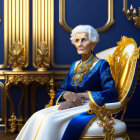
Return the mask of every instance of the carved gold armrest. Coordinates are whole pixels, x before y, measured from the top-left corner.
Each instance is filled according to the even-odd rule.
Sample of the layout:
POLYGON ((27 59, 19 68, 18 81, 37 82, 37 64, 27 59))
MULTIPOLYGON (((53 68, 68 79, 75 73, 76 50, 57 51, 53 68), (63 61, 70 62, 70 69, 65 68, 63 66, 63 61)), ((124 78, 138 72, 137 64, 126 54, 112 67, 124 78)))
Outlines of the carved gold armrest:
POLYGON ((108 103, 101 107, 99 106, 97 106, 91 102, 90 101, 89 106, 90 107, 87 112, 90 114, 91 114, 95 113, 98 117, 99 114, 99 117, 102 112, 102 115, 100 116, 105 115, 105 116, 108 115, 115 114, 120 112, 124 107, 124 104, 120 103, 122 102, 108 103))
POLYGON ((89 106, 90 107, 87 111, 88 114, 92 114, 95 113, 97 117, 101 122, 97 124, 100 126, 103 126, 103 131, 105 135, 106 138, 110 138, 113 137, 114 128, 113 126, 114 122, 114 118, 115 118, 117 113, 118 113, 124 108, 123 104, 119 102, 106 104, 103 107, 97 106, 91 102, 90 101, 89 106))

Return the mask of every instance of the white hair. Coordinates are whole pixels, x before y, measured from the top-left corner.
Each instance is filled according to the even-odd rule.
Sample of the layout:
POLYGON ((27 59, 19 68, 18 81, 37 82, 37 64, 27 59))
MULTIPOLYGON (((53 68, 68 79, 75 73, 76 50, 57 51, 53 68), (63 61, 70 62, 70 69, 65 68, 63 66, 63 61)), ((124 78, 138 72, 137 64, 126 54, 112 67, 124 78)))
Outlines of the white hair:
POLYGON ((96 42, 96 44, 99 40, 99 35, 96 29, 93 27, 89 25, 80 25, 76 26, 72 31, 71 34, 71 38, 70 39, 74 45, 75 39, 75 34, 78 33, 84 32, 88 33, 88 39, 92 42, 96 42))

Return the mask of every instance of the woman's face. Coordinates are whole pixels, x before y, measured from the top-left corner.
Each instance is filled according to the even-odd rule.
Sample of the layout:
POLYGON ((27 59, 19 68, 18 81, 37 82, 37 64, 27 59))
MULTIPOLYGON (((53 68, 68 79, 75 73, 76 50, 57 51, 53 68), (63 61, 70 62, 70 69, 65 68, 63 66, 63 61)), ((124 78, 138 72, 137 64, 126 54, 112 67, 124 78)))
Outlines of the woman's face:
POLYGON ((74 45, 75 45, 77 49, 77 53, 81 55, 85 55, 85 56, 91 53, 91 52, 94 47, 95 43, 91 42, 88 38, 88 33, 84 32, 80 33, 76 33, 75 36, 75 40, 74 45))

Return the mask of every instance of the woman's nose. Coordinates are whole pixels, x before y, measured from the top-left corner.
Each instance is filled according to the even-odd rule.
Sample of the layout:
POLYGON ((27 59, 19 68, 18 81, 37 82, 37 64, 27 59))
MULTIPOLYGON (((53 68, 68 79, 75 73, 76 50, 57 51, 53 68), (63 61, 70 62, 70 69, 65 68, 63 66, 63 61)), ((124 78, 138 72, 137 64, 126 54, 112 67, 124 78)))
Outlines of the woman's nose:
POLYGON ((79 40, 78 45, 79 47, 82 46, 82 42, 83 41, 79 40))

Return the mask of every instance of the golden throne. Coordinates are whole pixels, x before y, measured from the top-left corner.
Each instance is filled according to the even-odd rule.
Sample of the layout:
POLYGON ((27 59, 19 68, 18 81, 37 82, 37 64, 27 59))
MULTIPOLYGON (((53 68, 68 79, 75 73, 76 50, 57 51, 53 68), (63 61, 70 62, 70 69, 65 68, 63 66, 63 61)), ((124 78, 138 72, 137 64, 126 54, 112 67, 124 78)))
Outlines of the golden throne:
POLYGON ((127 104, 132 97, 136 86, 137 76, 138 66, 138 62, 137 60, 139 56, 139 48, 137 48, 137 44, 136 43, 132 38, 128 38, 124 36, 123 36, 120 42, 116 43, 119 46, 111 48, 97 54, 98 58, 104 58, 109 62, 112 75, 114 79, 116 88, 118 92, 118 102, 105 104, 103 107, 98 106, 96 103, 92 102, 89 105, 90 108, 87 112, 90 114, 95 113, 96 115, 96 119, 92 121, 89 122, 87 130, 83 134, 80 139, 83 140, 92 140, 90 139, 99 140, 128 140, 130 139, 127 133, 127 128, 125 122, 123 122, 124 115, 126 111, 127 105, 127 104), (121 120, 115 119, 117 113, 121 112, 119 111, 123 111, 121 118, 121 120))

